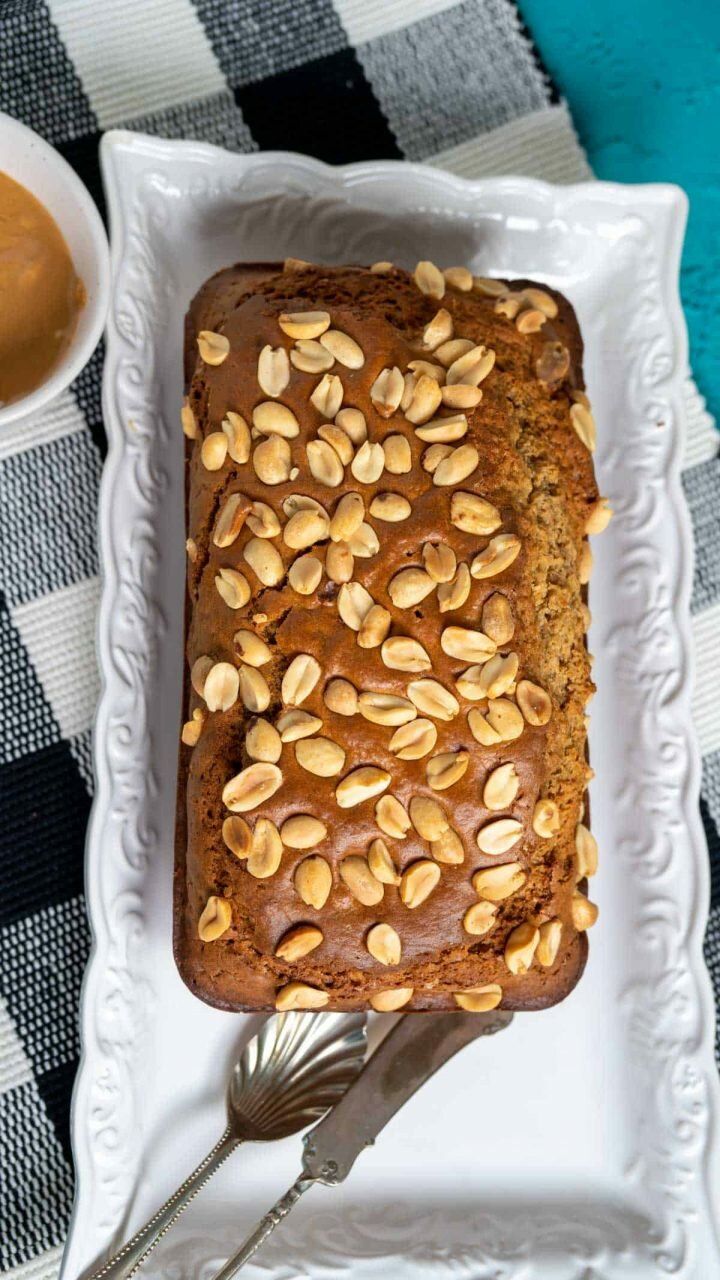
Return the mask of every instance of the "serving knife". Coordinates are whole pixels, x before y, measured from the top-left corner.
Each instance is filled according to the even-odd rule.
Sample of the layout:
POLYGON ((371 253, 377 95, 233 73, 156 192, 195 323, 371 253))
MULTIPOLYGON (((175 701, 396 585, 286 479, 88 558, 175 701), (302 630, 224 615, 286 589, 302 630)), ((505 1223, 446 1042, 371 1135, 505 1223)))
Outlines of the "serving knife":
POLYGON ((464 1046, 479 1037, 496 1033, 509 1025, 513 1014, 499 1010, 484 1013, 405 1014, 392 1029, 335 1106, 304 1138, 303 1171, 287 1192, 264 1217, 239 1249, 214 1276, 212 1280, 230 1280, 261 1246, 307 1190, 319 1182, 332 1187, 345 1180, 362 1150, 373 1144, 380 1131, 411 1096, 447 1061, 464 1046))

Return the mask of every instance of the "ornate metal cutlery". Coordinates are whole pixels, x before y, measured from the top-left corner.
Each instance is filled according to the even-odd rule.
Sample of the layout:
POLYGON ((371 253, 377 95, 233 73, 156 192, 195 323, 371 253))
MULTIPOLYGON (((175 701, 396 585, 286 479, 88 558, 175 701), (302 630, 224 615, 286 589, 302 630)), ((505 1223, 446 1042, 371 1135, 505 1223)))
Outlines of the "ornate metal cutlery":
POLYGON ((391 1031, 334 1108, 304 1139, 303 1173, 263 1219, 241 1247, 212 1280, 230 1280, 260 1247, 306 1191, 317 1182, 335 1186, 347 1177, 357 1157, 375 1138, 401 1106, 457 1051, 479 1036, 492 1034, 510 1025, 513 1014, 501 1011, 483 1013, 406 1014, 391 1031))

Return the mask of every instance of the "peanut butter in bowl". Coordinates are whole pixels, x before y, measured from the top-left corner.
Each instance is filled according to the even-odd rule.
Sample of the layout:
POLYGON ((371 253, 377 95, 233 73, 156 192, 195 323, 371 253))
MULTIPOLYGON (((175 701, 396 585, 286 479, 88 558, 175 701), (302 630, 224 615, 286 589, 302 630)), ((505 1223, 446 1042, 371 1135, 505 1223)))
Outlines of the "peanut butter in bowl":
POLYGON ((6 174, 0 172, 0 405, 9 404, 38 388, 59 362, 72 342, 80 312, 86 301, 85 287, 77 275, 65 240, 52 216, 30 191, 6 174))

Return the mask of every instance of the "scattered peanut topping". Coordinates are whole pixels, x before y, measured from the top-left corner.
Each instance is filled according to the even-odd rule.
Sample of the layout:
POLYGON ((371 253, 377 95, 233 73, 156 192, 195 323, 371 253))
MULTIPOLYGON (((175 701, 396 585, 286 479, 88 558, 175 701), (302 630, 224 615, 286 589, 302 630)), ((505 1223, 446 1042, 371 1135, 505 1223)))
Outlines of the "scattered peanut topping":
POLYGON ((394 523, 403 521, 411 515, 412 507, 407 498, 400 494, 388 492, 389 493, 377 494, 373 499, 369 508, 370 515, 385 522, 394 523))
POLYGON ((350 464, 354 455, 354 447, 349 437, 343 429, 335 424, 322 424, 318 430, 318 437, 330 445, 338 455, 343 466, 350 464))
POLYGON ((446 814, 440 803, 433 798, 422 795, 415 795, 410 802, 410 816, 413 827, 422 838, 429 841, 437 840, 449 829, 450 824, 446 814))
POLYGON ((287 439, 277 434, 273 434, 264 439, 256 447, 252 456, 253 468, 257 476, 263 483, 274 486, 285 482, 289 479, 292 468, 292 462, 291 451, 287 439))
POLYGON ((600 497, 590 510, 586 519, 585 528, 585 532, 590 535, 598 534, 604 531, 607 527, 614 514, 607 498, 600 497))
POLYGON ((466 603, 471 589, 471 578, 467 564, 461 563, 458 567, 455 574, 449 583, 439 583, 437 593, 439 611, 442 613, 456 610, 466 603))
POLYGON ((473 276, 473 289, 484 296, 496 298, 505 296, 508 290, 508 286, 507 282, 499 279, 473 276))
POLYGON ((346 407, 338 412, 335 417, 335 424, 345 432, 355 447, 361 445, 367 438, 367 427, 365 417, 361 410, 353 407, 346 407))
POLYGON ((185 396, 181 410, 181 423, 184 434, 188 439, 193 440, 198 437, 199 431, 194 412, 190 405, 187 397, 185 396))
POLYGON ((210 471, 220 470, 226 459, 228 451, 228 440, 226 435, 221 431, 211 433, 203 440, 201 448, 201 460, 205 468, 210 471))
POLYGON ((222 838, 227 848, 238 858, 242 860, 247 859, 252 851, 253 832, 250 826, 244 819, 238 816, 230 816, 224 820, 222 828, 222 838))
POLYGON ((523 334, 532 334, 540 331, 545 323, 547 318, 543 311, 536 309, 529 309, 521 312, 516 321, 516 327, 518 331, 523 334))
POLYGON ((489 774, 485 782, 483 793, 483 802, 489 810, 501 810, 509 808, 517 796, 519 788, 519 778, 513 762, 508 762, 497 767, 489 774))
POLYGON ((527 921, 514 928, 507 939, 504 955, 506 965, 511 973, 517 975, 526 973, 531 966, 540 940, 539 928, 527 921))
POLYGON ((318 439, 308 441, 306 448, 307 458, 309 469, 313 477, 319 483, 330 488, 338 487, 344 480, 344 468, 341 460, 331 445, 326 440, 318 439))
POLYGON ((443 752, 431 758, 426 767, 426 777, 428 784, 433 790, 442 791, 449 789, 464 776, 469 764, 469 755, 467 751, 443 752))
POLYGON ((333 367, 334 358, 330 351, 325 349, 316 339, 298 339, 294 348, 290 350, 289 358, 293 367, 304 373, 317 374, 329 371, 333 367))
POLYGON ((570 351, 561 343, 556 341, 545 343, 537 360, 535 367, 538 379, 546 383, 551 387, 558 386, 566 377, 570 368, 570 351))
POLYGON ((448 626, 442 631, 440 639, 443 652, 450 656, 465 662, 482 662, 493 656, 496 650, 496 643, 482 631, 456 626, 448 626))
POLYGON ((451 450, 449 454, 443 458, 433 472, 433 483, 437 486, 453 486, 468 478, 476 468, 479 462, 479 453, 474 445, 466 444, 451 450))
POLYGON ((279 316, 278 323, 282 331, 288 336, 294 339, 316 339, 326 332, 331 322, 329 313, 324 310, 295 313, 284 313, 279 316))
POLYGON ((467 933, 477 936, 481 936, 489 932, 496 925, 496 908, 490 901, 479 901, 471 906, 465 913, 463 919, 463 927, 467 933))
POLYGON ((450 721, 459 713, 460 707, 456 698, 442 685, 436 680, 428 678, 410 682, 407 687, 407 695, 421 713, 443 721, 450 721))
POLYGON ((437 729, 431 721, 423 718, 416 718, 398 728, 393 735, 388 745, 390 751, 400 759, 409 760, 419 759, 428 754, 435 746, 437 739, 437 729))
POLYGON ((394 839, 405 839, 412 825, 408 813, 400 802, 392 795, 384 795, 377 803, 375 807, 375 819, 378 826, 385 834, 394 839))
POLYGON ((234 609, 242 608, 249 601, 251 594, 250 584, 244 574, 237 570, 225 568, 220 568, 215 579, 215 587, 222 598, 229 608, 234 609))
POLYGON ((342 382, 336 374, 325 373, 310 396, 311 403, 325 419, 334 419, 341 407, 344 393, 342 382))
POLYGON ((416 428, 416 435, 424 442, 429 444, 442 443, 451 443, 464 437, 467 433, 468 427, 466 415, 460 413, 452 416, 441 417, 428 422, 416 428))
POLYGON ((516 693, 517 702, 526 721, 533 726, 543 726, 549 722, 552 712, 552 703, 548 694, 539 686, 524 678, 518 683, 516 693))
POLYGON ((450 365, 447 370, 447 385, 460 384, 476 387, 485 380, 495 365, 496 355, 495 350, 489 350, 482 346, 471 346, 468 350, 459 355, 450 365))
POLYGON ((311 848, 322 842, 327 834, 327 827, 323 822, 309 814, 297 814, 285 820, 280 831, 282 842, 286 847, 296 849, 306 849, 311 848))
POLYGON ((375 766, 364 766, 354 770, 343 779, 338 785, 335 792, 337 802, 340 808, 351 808, 379 794, 391 784, 391 775, 384 770, 375 766))
POLYGON ((319 663, 311 654, 299 654, 291 662, 282 680, 281 691, 283 702, 288 706, 298 706, 309 696, 320 678, 321 670, 319 663))
MULTIPOLYGON (((441 405, 442 395, 441 390, 436 380, 421 373, 413 387, 409 404, 402 406, 406 419, 416 425, 428 422, 441 405)), ((424 438, 422 432, 418 431, 420 438, 424 438)))
POLYGON ((319 341, 324 348, 331 353, 336 361, 349 369, 359 369, 365 364, 365 356, 359 344, 347 334, 337 330, 329 329, 320 336, 319 341))
POLYGON ((497 984, 486 984, 488 985, 469 988, 464 991, 453 993, 456 1004, 465 1011, 474 1012, 486 1012, 497 1008, 502 999, 502 988, 497 984))
POLYGON ((433 857, 439 864, 458 865, 464 861, 465 853, 462 841, 457 831, 450 827, 436 839, 430 842, 430 850, 433 857))
POLYGON ((211 667, 206 677, 204 684, 203 694, 209 711, 228 711, 237 701, 239 686, 239 674, 237 668, 226 662, 220 662, 211 667))
POLYGON ((463 266, 457 266, 444 269, 443 275, 447 284, 451 287, 463 292, 468 292, 472 290, 473 286, 473 277, 469 269, 463 266))
POLYGON ((288 930, 277 945, 275 951, 275 956, 289 963, 293 963, 311 952, 321 945, 324 939, 322 931, 315 926, 307 924, 299 924, 288 930))
POLYGON ((296 438, 300 431, 299 421, 293 411, 283 404, 272 400, 259 403, 254 409, 252 416, 253 425, 257 431, 264 435, 276 435, 288 440, 296 438))
POLYGON ((418 860, 410 865, 404 872, 401 878, 400 891, 400 897, 405 906, 411 909, 416 909, 427 899, 439 883, 441 874, 440 867, 436 862, 428 860, 418 860))
POLYGON ((365 441, 360 447, 355 455, 351 464, 351 471, 354 477, 363 484, 371 484, 378 480, 382 474, 385 463, 385 457, 383 449, 380 444, 365 441))
POLYGON ((230 902, 226 898, 212 895, 208 899, 198 921, 198 936, 202 942, 213 942, 220 938, 230 928, 232 921, 232 910, 230 902))
POLYGON ((556 918, 539 925, 540 938, 535 955, 537 962, 544 967, 549 967, 553 965, 557 957, 561 941, 563 928, 561 920, 556 918))
POLYGON ((383 417, 389 417, 399 409, 405 387, 404 378, 398 366, 382 370, 375 380, 370 390, 370 399, 377 412, 383 417))
POLYGON ((503 572, 512 565, 517 558, 521 549, 521 541, 515 534, 499 534, 490 540, 487 546, 480 554, 475 557, 470 566, 470 574, 477 579, 483 579, 496 576, 503 572))
POLYGON ((476 842, 480 851, 490 856, 499 856, 507 852, 520 840, 523 831, 522 823, 515 819, 509 818, 503 818, 488 823, 477 832, 476 842))
POLYGON ((318 731, 322 726, 323 722, 320 718, 300 709, 293 709, 284 713, 278 718, 276 725, 283 743, 292 742, 304 737, 310 736, 318 731))
POLYGON ((486 599, 483 605, 481 615, 481 625, 484 632, 498 645, 507 644, 512 638, 514 633, 515 625, 511 607, 507 598, 499 592, 495 592, 486 599))
POLYGON ((594 452, 597 438, 595 422, 591 411, 581 404, 575 402, 570 409, 570 418, 576 433, 581 441, 590 452, 594 452))
POLYGON ((383 662, 388 668, 409 672, 419 672, 431 670, 432 666, 430 658, 424 647, 417 641, 409 637, 397 635, 386 640, 382 643, 381 654, 383 662))
POLYGON ((308 772, 316 776, 325 778, 335 776, 342 772, 345 762, 345 751, 340 746, 330 739, 317 736, 301 738, 295 745, 295 754, 298 764, 308 772))
POLYGON ((181 734, 181 739, 184 745, 191 746, 195 746, 199 740, 202 730, 205 718, 205 713, 202 708, 196 708, 192 714, 192 718, 184 723, 181 734))
POLYGON ((577 864, 577 879, 581 880, 596 874, 598 866, 598 848, 596 839, 584 823, 579 823, 576 828, 575 841, 577 864))
POLYGON ((461 491, 456 491, 451 495, 450 512, 451 523, 458 529, 480 536, 490 535, 498 529, 502 522, 500 512, 492 503, 473 493, 461 491))
POLYGON ((276 764, 268 763, 254 763, 233 777, 225 786, 222 793, 223 804, 233 813, 242 813, 252 810, 269 799, 281 787, 283 780, 282 772, 276 764))
POLYGON ((337 714, 349 717, 354 716, 358 709, 358 697, 357 690, 351 682, 342 678, 335 678, 326 686, 323 697, 327 708, 337 714))
POLYGON ((406 988, 397 988, 375 993, 369 997, 369 1003, 376 1012, 395 1012, 409 1003, 414 993, 414 988, 408 987, 406 988))
POLYGON ((571 903, 571 915, 574 928, 580 932, 585 931, 596 923, 599 913, 597 906, 577 889, 572 896, 571 903))
POLYGON ((252 760, 277 763, 281 756, 282 750, 282 741, 276 728, 268 721, 260 717, 252 722, 246 734, 245 743, 245 748, 248 755, 252 760))
POLYGON ((258 367, 257 376, 260 387, 264 394, 273 397, 277 397, 283 394, 290 381, 290 365, 287 351, 283 347, 273 348, 267 344, 262 350, 258 359, 258 367))
POLYGON ((395 607, 403 610, 412 608, 418 604, 435 589, 435 583, 428 573, 418 568, 408 568, 400 571, 392 578, 388 586, 388 593, 395 607))
POLYGON ((449 341, 453 336, 453 321, 451 315, 446 309, 442 307, 425 327, 423 334, 423 345, 427 350, 432 351, 445 342, 449 341))
POLYGON ((480 388, 468 384, 459 383, 443 387, 441 391, 441 401, 444 407, 455 409, 471 409, 476 407, 481 401, 483 393, 480 388))
POLYGON ((233 493, 226 500, 219 513, 215 526, 213 537, 213 544, 221 549, 232 545, 236 539, 251 509, 251 504, 245 495, 241 493, 233 493))
POLYGON ((548 798, 537 801, 533 811, 532 823, 533 829, 538 836, 544 839, 550 839, 560 830, 560 812, 556 803, 548 798))
POLYGON ((393 927, 383 922, 375 925, 369 930, 365 940, 367 949, 371 956, 383 965, 396 965, 400 963, 402 949, 400 937, 393 927))
POLYGON ((443 298, 445 291, 445 280, 443 274, 434 263, 425 260, 418 262, 413 277, 417 286, 422 293, 438 300, 443 298))
POLYGON ((275 1002, 276 1011, 284 1012, 292 1010, 308 1010, 321 1008, 329 1002, 329 994, 299 981, 292 981, 277 991, 275 1002))
POLYGON ((207 330, 201 330, 197 337, 197 345, 201 359, 206 363, 212 366, 218 366, 224 362, 230 351, 230 346, 228 338, 221 334, 207 330))
POLYGON ((368 853, 368 865, 374 877, 382 884, 399 885, 401 878, 396 868, 386 842, 380 838, 376 838, 370 845, 368 853))
POLYGON ((527 877, 519 862, 510 862, 494 867, 483 869, 475 873, 472 880, 473 887, 479 898, 494 902, 502 901, 511 896, 522 888, 526 881, 527 877))
POLYGON ((294 883, 296 891, 305 904, 319 910, 326 904, 332 887, 332 873, 329 865, 324 858, 319 855, 312 855, 298 864, 294 876, 294 883))
POLYGON ((353 630, 359 632, 365 618, 374 604, 373 599, 364 587, 358 582, 346 582, 341 586, 337 600, 338 612, 343 622, 353 630))
POLYGON ((350 855, 341 861, 338 868, 340 876, 346 886, 354 898, 364 906, 373 906, 378 904, 383 900, 384 892, 384 884, 374 876, 366 859, 356 855, 350 855))
POLYGON ((258 879, 266 879, 272 877, 278 870, 282 859, 283 847, 279 832, 275 824, 270 820, 264 817, 258 817, 253 833, 251 851, 246 863, 246 867, 249 874, 258 879))

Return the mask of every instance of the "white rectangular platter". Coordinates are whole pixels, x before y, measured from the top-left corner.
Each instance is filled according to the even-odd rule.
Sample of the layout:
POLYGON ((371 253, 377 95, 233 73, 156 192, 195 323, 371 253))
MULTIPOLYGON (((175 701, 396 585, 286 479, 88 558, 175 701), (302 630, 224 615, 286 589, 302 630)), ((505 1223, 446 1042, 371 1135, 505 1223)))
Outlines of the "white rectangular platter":
MULTIPOLYGON (((79 1190, 62 1276, 72 1280, 141 1223, 205 1152, 222 1129, 224 1081, 249 1020, 205 1007, 183 987, 171 956, 171 884, 183 588, 182 438, 179 425, 183 315, 192 293, 211 272, 236 260, 274 260, 290 255, 327 262, 467 263, 476 273, 540 277, 568 294, 577 309, 586 340, 586 376, 599 423, 598 474, 618 516, 596 546, 590 642, 599 692, 592 707, 593 817, 601 848, 601 871, 593 890, 601 909, 584 981, 563 1005, 540 1014, 517 1015, 507 1033, 466 1049, 399 1114, 340 1189, 315 1189, 247 1270, 249 1276, 416 1280, 439 1275, 476 1280, 640 1280, 667 1274, 699 1280, 718 1274, 718 1084, 712 1056, 713 1008, 700 948, 708 897, 707 857, 697 818, 698 762, 689 713, 692 665, 688 649, 691 540, 678 477, 687 342, 676 289, 686 201, 676 188, 593 185, 559 188, 513 177, 471 183, 419 166, 375 162, 336 170, 294 155, 233 156, 207 146, 117 132, 104 137, 102 157, 112 221, 114 299, 109 324, 104 396, 110 450, 103 482, 100 518, 104 580, 98 644, 104 687, 96 728, 97 793, 88 844, 87 887, 95 940, 81 1012, 84 1051, 72 1120, 79 1190)), ((300 1140, 237 1154, 200 1196, 142 1273, 159 1279, 207 1278, 299 1171, 300 1140)))

